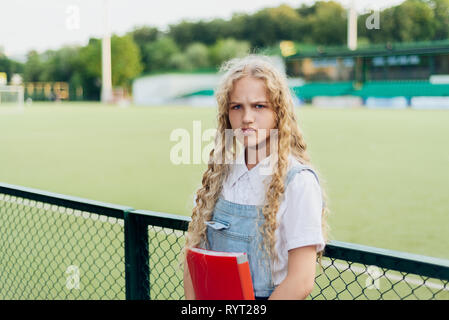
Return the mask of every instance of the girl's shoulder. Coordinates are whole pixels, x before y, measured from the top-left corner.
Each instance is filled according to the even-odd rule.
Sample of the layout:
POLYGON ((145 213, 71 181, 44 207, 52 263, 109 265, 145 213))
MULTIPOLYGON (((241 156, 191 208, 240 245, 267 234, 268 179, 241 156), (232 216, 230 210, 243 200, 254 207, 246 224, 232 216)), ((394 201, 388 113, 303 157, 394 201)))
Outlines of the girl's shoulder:
MULTIPOLYGON (((308 165, 302 163, 294 157, 292 156, 288 171, 286 176, 285 187, 285 193, 287 198, 291 200, 294 199, 298 200, 298 194, 307 194, 306 197, 299 197, 304 199, 305 198, 309 201, 314 202, 320 202, 321 200, 321 204, 324 208, 325 201, 322 195, 322 189, 318 175, 312 167, 308 165)), ((294 208, 297 205, 293 205, 294 208)))
POLYGON ((302 178, 298 178, 298 180, 302 180, 309 181, 316 179, 316 183, 317 181, 319 185, 319 179, 317 173, 309 166, 300 162, 297 158, 290 154, 289 159, 289 164, 287 174, 285 178, 286 187, 287 186, 288 186, 296 176, 300 174, 302 178))

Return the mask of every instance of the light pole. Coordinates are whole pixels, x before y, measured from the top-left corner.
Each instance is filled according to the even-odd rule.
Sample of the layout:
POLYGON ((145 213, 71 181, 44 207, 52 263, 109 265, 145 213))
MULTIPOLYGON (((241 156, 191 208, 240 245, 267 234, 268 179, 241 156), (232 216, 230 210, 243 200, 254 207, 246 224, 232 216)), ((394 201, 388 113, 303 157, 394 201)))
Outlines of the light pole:
POLYGON ((104 14, 103 27, 104 29, 102 43, 102 80, 101 99, 102 103, 110 103, 112 100, 112 86, 111 63, 111 47, 110 36, 109 13, 109 0, 103 0, 103 16, 104 14))
POLYGON ((351 0, 350 5, 348 12, 347 36, 347 44, 349 49, 353 50, 357 49, 357 13, 355 7, 355 1, 351 0))

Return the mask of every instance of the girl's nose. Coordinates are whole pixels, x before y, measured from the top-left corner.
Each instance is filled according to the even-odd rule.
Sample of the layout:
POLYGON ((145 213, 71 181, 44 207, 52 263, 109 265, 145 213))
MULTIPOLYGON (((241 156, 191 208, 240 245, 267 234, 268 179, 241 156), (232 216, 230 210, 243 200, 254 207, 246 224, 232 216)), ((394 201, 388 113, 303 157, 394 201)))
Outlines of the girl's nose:
POLYGON ((251 108, 246 108, 245 110, 244 108, 243 120, 241 120, 245 123, 250 123, 254 122, 254 116, 252 112, 251 108))

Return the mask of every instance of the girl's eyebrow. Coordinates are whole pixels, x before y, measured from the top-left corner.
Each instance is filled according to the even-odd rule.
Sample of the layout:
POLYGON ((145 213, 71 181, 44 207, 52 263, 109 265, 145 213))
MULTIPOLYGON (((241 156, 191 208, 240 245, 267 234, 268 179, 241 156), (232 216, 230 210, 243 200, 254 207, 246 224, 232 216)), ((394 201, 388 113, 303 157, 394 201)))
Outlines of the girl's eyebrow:
MULTIPOLYGON (((258 104, 262 103, 267 104, 269 103, 266 101, 255 101, 250 104, 258 104)), ((231 101, 230 104, 242 104, 239 102, 235 102, 231 101)))

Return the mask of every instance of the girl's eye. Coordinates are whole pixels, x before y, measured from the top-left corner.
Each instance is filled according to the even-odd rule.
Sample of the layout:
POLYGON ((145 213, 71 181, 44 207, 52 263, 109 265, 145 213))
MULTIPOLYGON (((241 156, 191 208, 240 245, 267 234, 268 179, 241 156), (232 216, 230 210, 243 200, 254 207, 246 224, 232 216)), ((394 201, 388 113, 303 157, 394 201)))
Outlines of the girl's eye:
MULTIPOLYGON (((265 108, 265 105, 263 105, 260 104, 255 106, 257 108, 255 109, 260 109, 265 108)), ((236 106, 231 106, 231 109, 236 110, 242 106, 239 105, 234 105, 236 106)))

